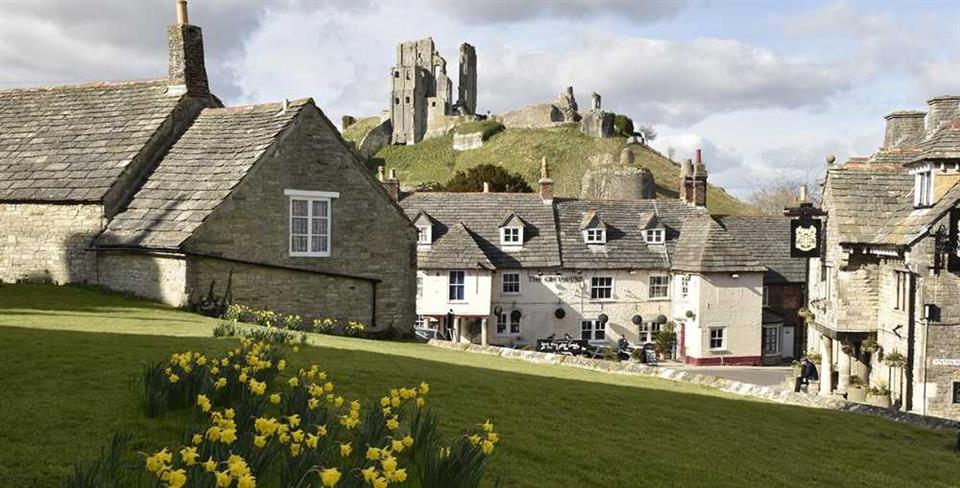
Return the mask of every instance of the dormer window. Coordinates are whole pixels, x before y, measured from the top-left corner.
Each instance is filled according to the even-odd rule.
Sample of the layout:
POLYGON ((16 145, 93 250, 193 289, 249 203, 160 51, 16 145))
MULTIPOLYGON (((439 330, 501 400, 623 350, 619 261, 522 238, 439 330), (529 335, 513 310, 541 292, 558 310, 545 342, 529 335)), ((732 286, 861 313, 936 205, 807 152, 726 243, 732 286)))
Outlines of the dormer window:
POLYGON ((933 204, 933 171, 930 169, 915 173, 915 196, 914 207, 925 207, 933 204))
POLYGON ((645 239, 648 244, 663 244, 665 241, 665 230, 661 228, 656 228, 654 229, 647 229, 645 232, 645 239))
POLYGON ((523 242, 523 227, 503 227, 501 230, 501 245, 506 246, 522 246, 523 242))
POLYGON ((432 242, 432 230, 431 226, 421 225, 417 226, 418 233, 418 237, 417 241, 418 245, 430 245, 432 242))
POLYGON ((584 230, 584 240, 586 244, 590 244, 599 245, 605 244, 606 240, 606 230, 601 228, 593 228, 584 230))

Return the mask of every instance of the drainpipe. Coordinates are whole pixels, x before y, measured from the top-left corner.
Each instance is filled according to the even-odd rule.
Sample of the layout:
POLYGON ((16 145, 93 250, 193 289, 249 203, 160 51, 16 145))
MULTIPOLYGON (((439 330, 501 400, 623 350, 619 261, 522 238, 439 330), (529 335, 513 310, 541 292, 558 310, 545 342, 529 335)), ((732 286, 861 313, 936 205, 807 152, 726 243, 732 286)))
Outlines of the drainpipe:
POLYGON ((915 317, 916 307, 916 275, 910 272, 909 280, 908 328, 907 345, 907 354, 906 363, 904 397, 902 406, 905 412, 912 410, 913 396, 913 372, 915 349, 915 331, 916 321, 915 317))
POLYGON ((372 288, 371 315, 371 329, 375 329, 377 326, 377 321, 376 317, 377 313, 377 281, 371 281, 372 288))

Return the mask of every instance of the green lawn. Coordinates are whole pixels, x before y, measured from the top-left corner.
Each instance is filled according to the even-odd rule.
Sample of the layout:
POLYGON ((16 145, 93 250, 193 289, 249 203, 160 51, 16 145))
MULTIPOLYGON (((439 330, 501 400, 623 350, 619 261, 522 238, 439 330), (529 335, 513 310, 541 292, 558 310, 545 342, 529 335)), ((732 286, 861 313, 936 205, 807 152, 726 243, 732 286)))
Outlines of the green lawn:
MULTIPOLYGON (((960 476, 960 454, 951 449, 956 433, 927 430, 861 415, 784 406, 748 400, 701 387, 650 378, 619 375, 463 353, 419 344, 378 342, 325 336, 291 357, 291 363, 322 363, 349 397, 379 398, 388 387, 430 382, 432 407, 442 413, 443 427, 452 433, 490 417, 503 437, 491 468, 493 475, 503 475, 503 486, 549 487, 556 486, 956 486, 960 476)), ((0 350, 5 351, 0 386, 0 486, 54 486, 75 460, 92 458, 117 428, 132 431, 136 449, 147 449, 177 441, 185 417, 176 414, 159 419, 145 419, 139 411, 131 381, 141 364, 187 349, 215 352, 233 345, 236 341, 208 337, 213 321, 136 300, 71 287, 0 285, 0 350), (164 337, 166 331, 193 337, 164 337)))

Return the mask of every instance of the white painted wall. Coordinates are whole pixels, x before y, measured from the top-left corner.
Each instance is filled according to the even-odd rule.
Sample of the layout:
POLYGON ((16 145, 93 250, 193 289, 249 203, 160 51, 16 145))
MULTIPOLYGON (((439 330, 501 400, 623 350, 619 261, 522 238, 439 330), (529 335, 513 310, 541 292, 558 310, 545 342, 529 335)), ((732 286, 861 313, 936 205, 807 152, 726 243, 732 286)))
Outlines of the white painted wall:
POLYGON ((491 272, 487 270, 474 270, 465 270, 465 282, 464 301, 454 302, 449 300, 449 270, 419 270, 417 275, 420 286, 416 309, 418 315, 429 315, 438 316, 445 315, 452 310, 455 315, 474 316, 488 316, 491 312, 491 272))
POLYGON ((702 275, 691 275, 689 291, 687 298, 681 297, 679 276, 675 278, 674 291, 677 298, 673 306, 673 316, 684 323, 686 355, 696 358, 708 358, 754 356, 761 356, 762 314, 762 293, 763 273, 738 273, 735 279, 731 273, 709 273, 702 275), (721 351, 710 351, 710 331, 711 327, 726 327, 726 347, 721 351), (687 310, 692 310, 695 316, 691 319, 686 317, 687 310))

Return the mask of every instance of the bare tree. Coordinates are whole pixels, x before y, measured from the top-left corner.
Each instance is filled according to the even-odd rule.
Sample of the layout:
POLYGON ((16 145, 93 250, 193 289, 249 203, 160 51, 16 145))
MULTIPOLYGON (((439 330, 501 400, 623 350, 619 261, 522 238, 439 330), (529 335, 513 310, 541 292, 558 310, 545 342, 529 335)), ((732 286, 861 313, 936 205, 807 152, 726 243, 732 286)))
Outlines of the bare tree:
POLYGON ((819 195, 813 189, 817 185, 812 185, 808 182, 800 179, 790 179, 788 180, 781 180, 771 184, 757 188, 747 199, 747 203, 754 207, 758 213, 766 215, 782 215, 784 208, 797 206, 799 202, 800 190, 801 186, 806 185, 808 189, 807 198, 809 202, 818 203, 819 195))
POLYGON ((643 135, 645 142, 648 144, 656 139, 658 133, 650 126, 644 125, 639 128, 639 132, 643 135))

